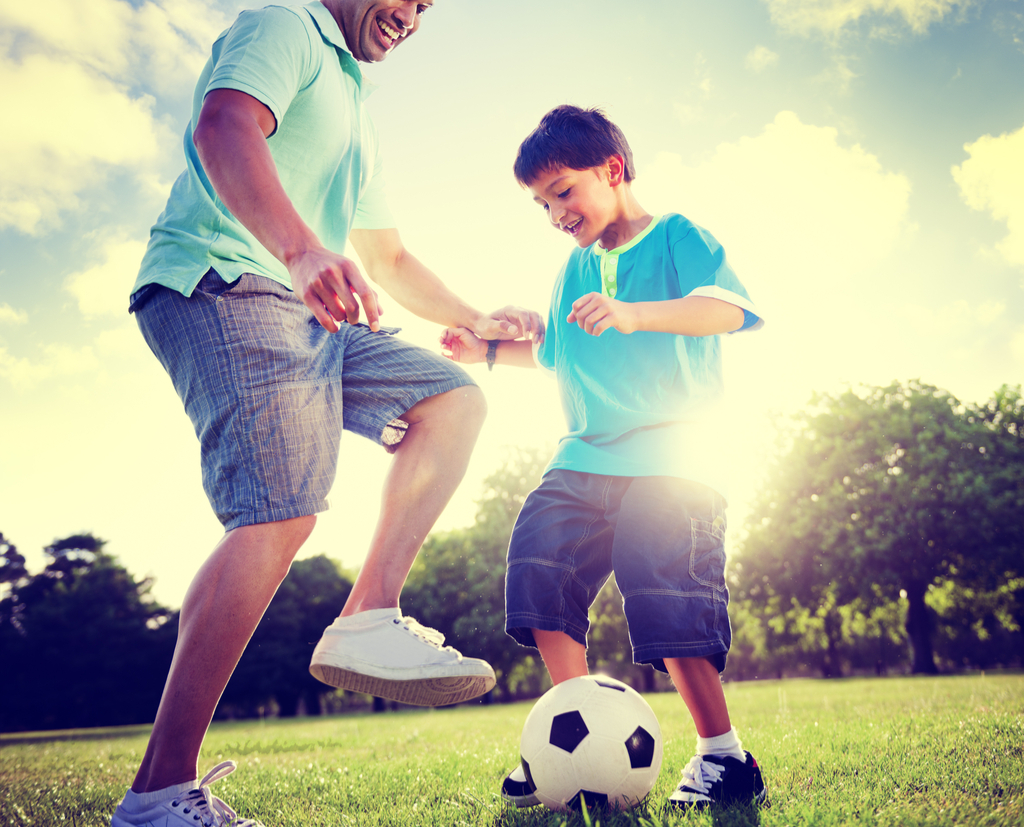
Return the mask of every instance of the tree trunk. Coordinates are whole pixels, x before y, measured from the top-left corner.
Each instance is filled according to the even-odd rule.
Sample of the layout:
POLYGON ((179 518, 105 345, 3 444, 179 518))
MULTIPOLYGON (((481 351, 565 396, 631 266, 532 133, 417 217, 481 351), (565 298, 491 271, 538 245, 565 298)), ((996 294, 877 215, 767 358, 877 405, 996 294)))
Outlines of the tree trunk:
POLYGON ((925 602, 926 584, 920 581, 915 581, 907 585, 908 608, 906 622, 906 630, 912 646, 913 656, 912 673, 917 674, 937 674, 939 669, 935 666, 931 637, 931 620, 928 607, 925 602))

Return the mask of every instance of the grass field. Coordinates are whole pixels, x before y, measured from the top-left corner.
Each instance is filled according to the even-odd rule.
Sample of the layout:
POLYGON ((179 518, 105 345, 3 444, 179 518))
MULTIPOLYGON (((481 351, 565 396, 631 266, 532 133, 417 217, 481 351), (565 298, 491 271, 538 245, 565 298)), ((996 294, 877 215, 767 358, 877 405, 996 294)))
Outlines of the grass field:
MULTIPOLYGON (((489 706, 214 725, 206 741, 200 772, 229 757, 239 763, 238 771, 212 789, 244 815, 259 818, 267 827, 357 825, 488 825, 492 827, 555 827, 559 825, 750 825, 1024 825, 1024 676, 1004 674, 956 677, 728 683, 729 706, 744 743, 762 765, 772 804, 768 809, 731 808, 717 812, 675 813, 663 805, 693 750, 695 732, 679 698, 670 694, 648 696, 665 734, 665 758, 659 782, 646 803, 629 814, 564 817, 539 808, 517 811, 503 806, 496 793, 503 776, 517 762, 519 730, 531 705, 489 706)), ((146 742, 147 727, 0 736, 0 827, 38 825, 105 825, 135 771, 146 742)))

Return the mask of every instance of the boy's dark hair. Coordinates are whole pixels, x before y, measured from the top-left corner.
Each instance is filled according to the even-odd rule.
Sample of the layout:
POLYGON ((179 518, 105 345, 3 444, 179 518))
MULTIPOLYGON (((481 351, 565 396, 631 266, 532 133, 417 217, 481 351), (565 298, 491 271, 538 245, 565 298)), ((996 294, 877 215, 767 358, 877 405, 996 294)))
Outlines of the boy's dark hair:
POLYGON ((627 182, 634 180, 635 172, 631 150, 622 131, 598 109, 585 109, 571 105, 561 105, 548 112, 537 127, 522 143, 518 151, 513 170, 517 181, 525 188, 546 172, 562 167, 579 170, 602 166, 612 155, 621 155, 624 161, 624 177, 627 182))

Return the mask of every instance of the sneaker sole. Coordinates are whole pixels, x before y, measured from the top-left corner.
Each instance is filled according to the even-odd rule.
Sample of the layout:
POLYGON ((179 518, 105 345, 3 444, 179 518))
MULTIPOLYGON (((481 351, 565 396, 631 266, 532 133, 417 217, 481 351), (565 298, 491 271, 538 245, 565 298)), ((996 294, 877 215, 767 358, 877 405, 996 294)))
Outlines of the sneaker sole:
POLYGON ((485 694, 493 688, 496 682, 493 675, 461 675, 427 678, 386 678, 369 675, 332 665, 315 663, 310 666, 310 673, 323 683, 345 690, 367 694, 410 705, 425 706, 445 706, 467 701, 485 694))

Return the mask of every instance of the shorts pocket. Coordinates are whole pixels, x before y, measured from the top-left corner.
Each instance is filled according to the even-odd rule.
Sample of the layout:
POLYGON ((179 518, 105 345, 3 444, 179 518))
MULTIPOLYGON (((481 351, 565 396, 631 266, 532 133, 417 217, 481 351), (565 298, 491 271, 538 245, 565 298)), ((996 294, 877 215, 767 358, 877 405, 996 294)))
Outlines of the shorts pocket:
POLYGON ((713 588, 721 593, 726 587, 724 574, 725 564, 725 549, 724 545, 725 529, 725 521, 720 517, 712 522, 691 518, 691 542, 689 566, 690 576, 699 584, 713 588))

